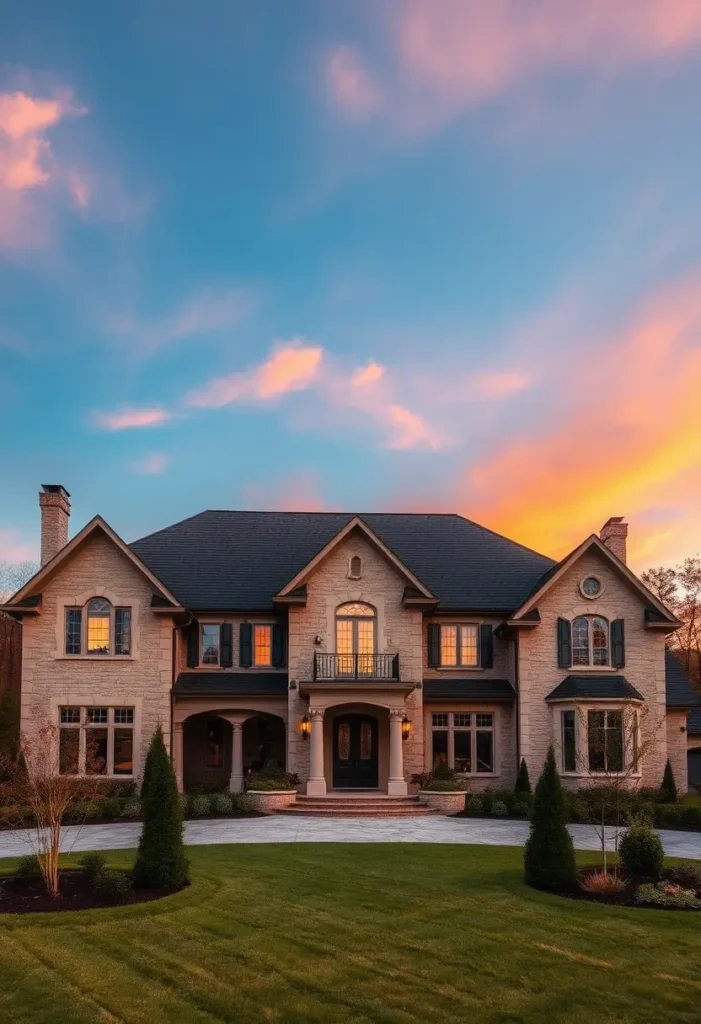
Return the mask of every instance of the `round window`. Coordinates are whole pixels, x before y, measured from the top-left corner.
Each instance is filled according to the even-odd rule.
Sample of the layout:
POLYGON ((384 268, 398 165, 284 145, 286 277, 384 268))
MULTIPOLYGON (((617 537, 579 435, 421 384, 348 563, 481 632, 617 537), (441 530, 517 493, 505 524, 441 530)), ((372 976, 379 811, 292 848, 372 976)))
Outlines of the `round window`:
POLYGON ((584 595, 589 598, 596 598, 601 592, 602 586, 600 580, 592 575, 583 580, 581 586, 581 590, 584 595))

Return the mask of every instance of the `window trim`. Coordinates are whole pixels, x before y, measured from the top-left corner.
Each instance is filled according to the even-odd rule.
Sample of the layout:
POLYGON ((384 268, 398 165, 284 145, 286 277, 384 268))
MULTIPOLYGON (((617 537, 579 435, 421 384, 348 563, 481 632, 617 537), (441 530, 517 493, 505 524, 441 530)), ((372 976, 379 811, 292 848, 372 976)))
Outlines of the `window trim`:
POLYGON ((431 771, 433 767, 433 732, 448 732, 448 765, 454 767, 454 732, 471 732, 470 755, 472 768, 470 772, 460 771, 456 773, 462 777, 472 779, 492 779, 501 776, 500 753, 500 718, 499 709, 492 706, 476 708, 462 708, 454 706, 444 709, 431 705, 426 711, 426 731, 429 741, 426 745, 425 765, 431 771), (477 772, 477 732, 492 732, 492 754, 493 770, 489 772, 477 772), (433 726, 433 715, 448 715, 448 726, 433 726), (490 727, 477 725, 477 715, 491 715, 492 723, 490 727), (468 726, 454 724, 454 715, 470 715, 470 722, 468 726))
POLYGON ((598 671, 608 671, 615 670, 612 661, 611 619, 602 614, 587 613, 574 615, 570 621, 571 641, 571 668, 575 670, 598 671), (606 624, 607 643, 606 650, 607 659, 605 663, 598 664, 594 662, 594 623, 595 619, 606 624), (583 619, 587 624, 588 661, 584 663, 575 661, 575 623, 583 619))
POLYGON ((252 622, 252 661, 251 668, 273 668, 273 623, 259 622, 252 622), (260 628, 269 630, 269 642, 270 660, 267 662, 258 662, 256 659, 256 630, 260 628))
POLYGON ((557 711, 553 724, 558 767, 561 777, 573 779, 591 779, 625 777, 638 780, 642 777, 643 757, 638 758, 637 771, 629 772, 629 752, 624 749, 624 766, 622 772, 597 771, 582 767, 583 759, 589 764, 588 719, 589 711, 618 711, 622 713, 622 720, 624 731, 626 726, 626 714, 633 712, 636 718, 636 741, 638 749, 640 745, 640 715, 638 710, 644 706, 642 701, 613 699, 594 701, 583 699, 579 701, 555 701, 552 708, 557 711), (564 769, 563 714, 566 710, 575 714, 575 770, 564 769))
POLYGON ((211 621, 200 622, 199 635, 199 667, 209 670, 221 667, 221 629, 222 623, 219 621, 211 621), (207 626, 207 628, 214 627, 217 629, 217 655, 216 662, 204 660, 204 631, 207 626))
POLYGON ((58 734, 58 747, 57 754, 59 761, 57 768, 60 772, 60 749, 61 735, 63 731, 78 731, 79 736, 78 757, 78 773, 62 773, 69 777, 82 777, 101 778, 130 781, 138 776, 137 749, 139 710, 136 704, 127 702, 114 705, 108 701, 80 705, 63 700, 56 705, 56 715, 58 734), (86 771, 87 732, 91 729, 107 730, 107 772, 91 774, 86 771), (115 773, 114 768, 114 746, 115 734, 117 730, 122 731, 130 730, 132 734, 132 771, 128 773, 115 773), (98 722, 92 723, 88 721, 89 712, 100 709, 107 709, 107 723, 98 722), (61 722, 61 714, 64 709, 79 710, 79 718, 77 722, 61 722), (131 722, 116 722, 116 713, 118 711, 131 711, 131 722))
POLYGON ((78 659, 95 661, 122 660, 132 660, 135 656, 135 634, 134 627, 136 602, 127 603, 109 594, 92 592, 80 602, 73 601, 59 602, 60 630, 59 652, 58 657, 65 659, 78 659), (93 600, 104 600, 109 606, 109 634, 108 649, 107 653, 91 652, 87 649, 90 614, 88 609, 93 600), (116 653, 116 616, 118 611, 128 611, 130 616, 129 641, 129 653, 116 653), (67 652, 69 612, 77 611, 81 612, 80 635, 80 653, 67 652))
POLYGON ((431 667, 438 671, 476 671, 481 670, 481 627, 482 623, 469 620, 448 620, 435 623, 439 628, 439 651, 441 659, 441 665, 431 667), (445 626, 454 626, 458 630, 457 637, 457 659, 456 664, 442 664, 442 631, 445 626), (472 627, 476 630, 476 664, 466 664, 461 661, 462 651, 462 645, 460 641, 460 629, 467 626, 472 627))
POLYGON ((595 573, 587 573, 587 575, 580 580, 579 585, 580 594, 588 601, 594 601, 600 599, 605 589, 604 581, 595 573), (585 582, 590 579, 594 579, 599 585, 599 589, 596 594, 587 594, 584 588, 585 582))
POLYGON ((350 556, 348 561, 347 578, 356 580, 362 578, 362 569, 363 571, 362 557, 356 554, 350 556), (359 567, 357 572, 353 572, 353 564, 356 559, 358 559, 359 567))

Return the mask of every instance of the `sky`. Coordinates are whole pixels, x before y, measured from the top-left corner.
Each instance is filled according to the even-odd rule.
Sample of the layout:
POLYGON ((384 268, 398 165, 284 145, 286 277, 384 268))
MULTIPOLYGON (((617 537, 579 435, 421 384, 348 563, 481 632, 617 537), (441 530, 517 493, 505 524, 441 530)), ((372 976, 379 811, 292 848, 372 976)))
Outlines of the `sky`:
POLYGON ((701 540, 701 0, 440 0, 260 0, 0 2, 0 562, 37 558, 39 533, 37 491, 42 483, 61 483, 72 495, 74 531, 99 512, 128 542, 206 508, 458 512, 546 554, 559 558, 614 515, 630 522, 629 561, 636 571, 696 554, 701 540))

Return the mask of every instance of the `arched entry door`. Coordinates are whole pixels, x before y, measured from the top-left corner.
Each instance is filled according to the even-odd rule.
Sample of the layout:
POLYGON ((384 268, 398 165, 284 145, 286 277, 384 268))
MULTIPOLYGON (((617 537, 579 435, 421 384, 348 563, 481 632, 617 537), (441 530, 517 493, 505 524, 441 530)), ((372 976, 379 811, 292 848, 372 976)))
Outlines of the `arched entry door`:
POLYGON ((378 788, 378 743, 377 720, 371 716, 359 714, 345 714, 334 719, 333 728, 333 788, 378 788))

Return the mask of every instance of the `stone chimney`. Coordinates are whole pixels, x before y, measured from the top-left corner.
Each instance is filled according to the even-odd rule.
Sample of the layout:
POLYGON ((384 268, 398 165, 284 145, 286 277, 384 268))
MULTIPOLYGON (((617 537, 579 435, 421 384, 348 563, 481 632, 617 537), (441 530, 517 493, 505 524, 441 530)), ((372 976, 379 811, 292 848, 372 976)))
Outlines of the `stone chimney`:
POLYGON ((624 521, 623 517, 610 517, 601 529, 600 534, 601 541, 624 563, 626 563, 626 548, 628 529, 628 524, 624 521))
POLYGON ((43 490, 39 494, 39 501, 41 512, 41 565, 43 566, 55 556, 65 545, 68 539, 68 524, 71 508, 69 494, 62 485, 42 485, 43 490))

